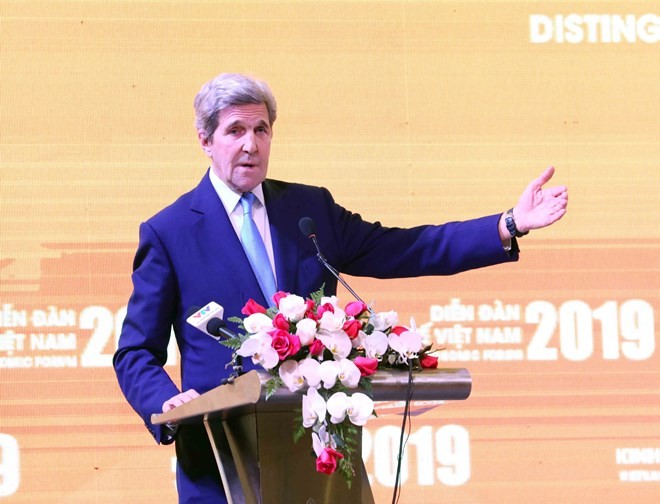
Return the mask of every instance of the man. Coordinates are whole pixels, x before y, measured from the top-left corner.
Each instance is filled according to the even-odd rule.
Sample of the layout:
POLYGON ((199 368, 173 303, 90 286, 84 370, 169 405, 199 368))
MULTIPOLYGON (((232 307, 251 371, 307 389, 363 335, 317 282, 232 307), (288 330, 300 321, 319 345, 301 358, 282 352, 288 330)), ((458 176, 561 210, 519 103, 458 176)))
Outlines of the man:
POLYGON ((340 271, 352 275, 390 278, 450 274, 519 259, 516 237, 559 220, 567 209, 566 187, 542 188, 555 171, 551 167, 527 187, 512 211, 468 221, 403 229, 382 227, 379 223, 369 223, 336 204, 326 189, 266 179, 277 104, 266 84, 241 75, 223 74, 204 85, 195 99, 198 137, 201 147, 211 160, 211 166, 197 187, 142 224, 132 279, 134 285, 114 362, 121 389, 159 444, 176 441, 179 502, 226 502, 209 444, 202 426, 180 426, 177 430, 150 424, 151 415, 178 406, 217 386, 229 372, 230 351, 184 321, 190 308, 215 301, 222 305, 226 315, 238 315, 250 297, 264 305, 272 304, 270 297, 277 289, 306 297, 324 284, 327 295, 335 293, 338 281, 318 262, 313 244, 297 229, 301 217, 311 217, 318 227, 320 247, 329 262, 340 271), (171 330, 173 326, 181 356, 182 393, 163 369, 171 330), (258 228, 261 259, 255 259, 244 226, 252 225, 250 216, 258 228))

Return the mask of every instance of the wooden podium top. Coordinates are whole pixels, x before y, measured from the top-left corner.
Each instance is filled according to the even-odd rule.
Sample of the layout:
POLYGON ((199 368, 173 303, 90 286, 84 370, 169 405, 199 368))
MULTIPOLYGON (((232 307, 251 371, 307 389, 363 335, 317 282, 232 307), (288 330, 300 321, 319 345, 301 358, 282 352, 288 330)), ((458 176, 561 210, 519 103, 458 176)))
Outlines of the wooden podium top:
MULTIPOLYGON (((267 372, 252 370, 230 382, 219 386, 180 406, 161 414, 154 414, 151 419, 153 424, 178 423, 190 423, 201 422, 204 418, 223 417, 239 414, 246 410, 251 411, 266 409, 272 410, 281 407, 290 408, 293 403, 298 408, 303 391, 292 393, 282 387, 266 401, 264 384, 271 378, 267 372)), ((472 383, 469 371, 463 368, 453 369, 428 369, 413 373, 413 400, 435 401, 448 400, 463 400, 469 397, 472 383)), ((384 370, 375 373, 371 378, 373 401, 391 401, 404 400, 407 394, 408 382, 408 371, 384 370)))

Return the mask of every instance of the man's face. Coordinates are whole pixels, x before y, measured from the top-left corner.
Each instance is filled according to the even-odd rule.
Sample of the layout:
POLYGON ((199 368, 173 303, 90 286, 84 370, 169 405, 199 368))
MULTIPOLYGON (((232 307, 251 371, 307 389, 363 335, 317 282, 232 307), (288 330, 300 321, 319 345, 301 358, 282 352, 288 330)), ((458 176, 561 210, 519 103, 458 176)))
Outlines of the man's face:
POLYGON ((265 179, 267 173, 272 133, 267 109, 265 103, 231 106, 220 113, 218 126, 210 139, 205 140, 202 132, 197 132, 202 147, 211 160, 211 166, 216 175, 229 187, 241 193, 250 191, 265 179))

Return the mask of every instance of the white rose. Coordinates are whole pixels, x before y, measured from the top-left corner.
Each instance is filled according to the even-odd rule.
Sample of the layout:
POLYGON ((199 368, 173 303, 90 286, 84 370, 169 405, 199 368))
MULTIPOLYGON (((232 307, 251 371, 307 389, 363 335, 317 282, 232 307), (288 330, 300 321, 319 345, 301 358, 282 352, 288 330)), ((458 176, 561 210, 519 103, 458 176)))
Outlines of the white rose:
POLYGON ((262 332, 266 332, 273 329, 272 319, 266 315, 262 313, 256 313, 247 317, 244 321, 244 326, 247 332, 251 334, 254 334, 262 332))
POLYGON ((307 308, 305 300, 299 296, 290 294, 279 301, 279 312, 291 322, 295 323, 301 320, 305 315, 307 308))
POLYGON ((375 330, 380 331, 384 331, 389 328, 394 327, 398 322, 398 317, 397 313, 393 311, 383 312, 375 314, 371 317, 370 322, 374 327, 375 330))
POLYGON ((329 304, 336 308, 339 308, 337 296, 323 296, 321 299, 319 304, 322 306, 322 305, 329 304))
POLYGON ((308 318, 304 318, 296 324, 296 334, 299 338, 302 346, 307 346, 311 344, 314 340, 316 335, 317 323, 313 320, 308 318))
POLYGON ((327 311, 323 312, 319 324, 320 328, 329 331, 335 331, 342 330, 345 322, 345 313, 340 309, 335 309, 334 313, 327 311))

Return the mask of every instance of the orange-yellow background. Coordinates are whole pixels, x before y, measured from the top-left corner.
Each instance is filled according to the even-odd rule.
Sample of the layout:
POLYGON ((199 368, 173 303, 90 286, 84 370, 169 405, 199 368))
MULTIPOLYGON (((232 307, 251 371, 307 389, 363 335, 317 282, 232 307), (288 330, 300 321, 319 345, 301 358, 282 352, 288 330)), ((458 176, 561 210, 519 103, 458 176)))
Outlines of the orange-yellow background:
MULTIPOLYGON (((246 72, 269 81, 280 105, 269 172, 272 177, 327 186, 340 203, 370 219, 397 226, 462 219, 505 210, 514 204, 524 185, 551 163, 558 168, 554 182, 570 186, 570 211, 561 223, 523 239, 521 262, 449 278, 394 281, 353 280, 357 290, 377 307, 428 322, 430 306, 458 298, 469 304, 546 300, 558 307, 567 300, 582 300, 594 309, 609 301, 646 300, 656 315, 659 305, 660 195, 660 62, 657 43, 530 44, 529 14, 658 14, 659 2, 404 1, 250 2, 198 1, 0 1, 0 304, 20 309, 107 307, 113 314, 127 302, 138 224, 198 182, 207 165, 193 130, 192 98, 203 83, 222 71, 246 72)), ((401 502, 657 502, 660 483, 621 483, 614 449, 624 447, 660 447, 660 351, 641 361, 602 359, 595 326, 596 350, 584 361, 448 363, 471 369, 475 386, 469 401, 445 405, 415 419, 413 428, 459 424, 470 432, 471 478, 461 486, 405 484, 401 502)), ((174 502, 171 447, 157 447, 123 399, 110 366, 83 367, 67 369, 0 369, 0 433, 15 437, 20 447, 20 486, 7 502, 174 502)), ((75 328, 79 356, 92 331, 75 328)), ((391 489, 375 484, 377 501, 389 502, 391 489)), ((522 324, 527 343, 535 326, 522 324)), ((391 421, 386 418, 373 422, 373 430, 391 421)), ((659 464, 640 467, 658 473, 659 464)))

